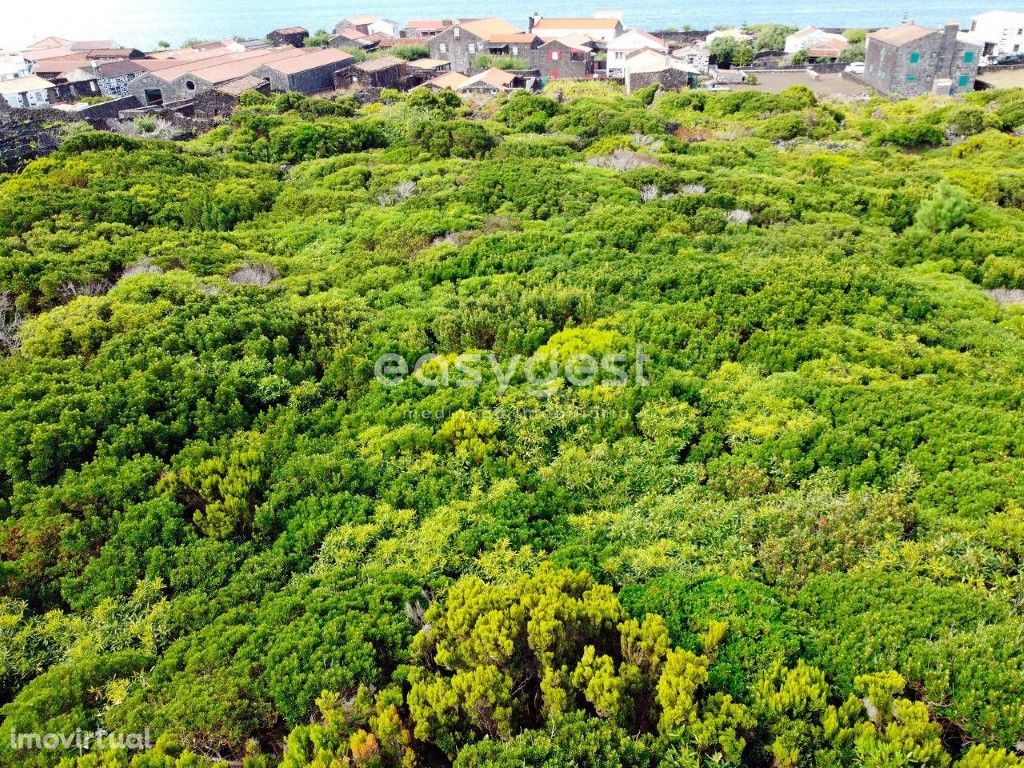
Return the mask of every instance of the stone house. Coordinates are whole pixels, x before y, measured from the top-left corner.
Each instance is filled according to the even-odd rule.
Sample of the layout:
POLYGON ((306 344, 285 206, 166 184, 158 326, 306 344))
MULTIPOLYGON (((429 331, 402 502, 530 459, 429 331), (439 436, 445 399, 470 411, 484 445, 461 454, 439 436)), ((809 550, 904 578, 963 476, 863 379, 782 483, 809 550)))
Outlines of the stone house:
POLYGON ((867 38, 864 81, 884 94, 909 97, 930 93, 952 95, 973 91, 982 47, 971 42, 962 35, 956 22, 950 22, 941 30, 930 29, 911 23, 870 33, 867 38))
POLYGON ((267 40, 272 44, 276 46, 290 46, 298 48, 304 47, 306 41, 310 36, 309 31, 302 27, 289 27, 272 31, 267 36, 267 40))
POLYGON ((307 52, 303 56, 279 60, 264 64, 251 71, 252 75, 266 78, 269 82, 272 91, 312 94, 332 90, 334 86, 334 72, 352 65, 353 57, 343 51, 328 48, 315 51, 307 52))
POLYGON ((470 79, 466 76, 458 72, 449 71, 423 82, 419 87, 433 91, 446 90, 457 90, 470 79))
POLYGON ((149 72, 144 66, 134 61, 127 60, 100 64, 95 62, 89 67, 79 68, 65 75, 68 82, 77 82, 95 79, 99 95, 117 98, 122 98, 130 95, 128 86, 135 78, 149 72))
POLYGON ((432 19, 420 19, 418 20, 410 20, 400 31, 400 37, 409 39, 426 40, 441 32, 446 28, 455 23, 454 20, 432 19))
POLYGON ((460 93, 475 93, 491 95, 517 90, 521 90, 528 87, 527 79, 524 75, 495 68, 490 68, 470 78, 455 89, 460 93))
POLYGON ((377 42, 370 36, 355 29, 351 28, 346 28, 335 32, 331 37, 329 41, 329 46, 336 48, 357 48, 369 51, 377 48, 377 42))
POLYGON ((688 44, 671 50, 671 56, 701 74, 705 74, 709 71, 710 65, 710 53, 704 45, 688 44))
POLYGON ((541 42, 536 36, 521 32, 512 25, 498 18, 482 19, 455 23, 429 40, 430 58, 449 60, 454 71, 467 72, 473 67, 475 58, 482 54, 519 56, 528 59, 529 51, 541 42))
POLYGON ((627 95, 636 90, 657 83, 666 89, 683 88, 695 85, 699 74, 697 69, 666 53, 645 48, 628 57, 624 66, 624 82, 627 95))
POLYGON ((595 58, 595 47, 593 43, 586 43, 583 35, 574 36, 550 40, 530 51, 529 59, 531 67, 539 71, 540 77, 546 80, 573 79, 578 80, 594 78, 596 69, 595 58))
POLYGON ((352 55, 336 49, 301 49, 286 47, 261 49, 228 53, 196 61, 175 62, 174 66, 159 69, 138 77, 129 84, 128 89, 143 105, 166 104, 193 99, 199 94, 240 78, 250 75, 267 80, 272 91, 296 91, 307 94, 333 89, 333 73, 352 63, 352 55))
POLYGON ((405 80, 408 63, 402 59, 394 56, 383 56, 351 65, 334 73, 334 88, 341 90, 352 87, 361 88, 401 88, 405 80))
POLYGON ((408 62, 405 81, 402 87, 410 89, 451 71, 451 65, 449 61, 437 59, 424 58, 408 62))

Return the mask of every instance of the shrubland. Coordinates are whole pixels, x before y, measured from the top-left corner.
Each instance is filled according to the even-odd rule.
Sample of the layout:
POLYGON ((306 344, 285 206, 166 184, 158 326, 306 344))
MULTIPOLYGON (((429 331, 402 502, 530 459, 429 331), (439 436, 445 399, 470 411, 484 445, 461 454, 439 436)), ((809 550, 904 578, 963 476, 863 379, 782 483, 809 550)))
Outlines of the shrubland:
POLYGON ((1024 314, 985 291, 1024 289, 1024 95, 1004 90, 953 100, 822 102, 809 91, 620 94, 605 86, 563 83, 560 90, 468 106, 451 94, 385 92, 377 104, 252 95, 226 124, 187 144, 84 133, 0 183, 0 732, 152 731, 151 751, 18 751, 0 739, 0 761, 8 765, 143 768, 302 766, 1016 766, 1024 719, 1024 415, 1024 314), (432 375, 469 352, 508 368, 517 357, 568 365, 576 355, 624 354, 628 376, 579 385, 483 368, 471 385, 381 381, 374 368, 385 354, 398 355, 432 375))

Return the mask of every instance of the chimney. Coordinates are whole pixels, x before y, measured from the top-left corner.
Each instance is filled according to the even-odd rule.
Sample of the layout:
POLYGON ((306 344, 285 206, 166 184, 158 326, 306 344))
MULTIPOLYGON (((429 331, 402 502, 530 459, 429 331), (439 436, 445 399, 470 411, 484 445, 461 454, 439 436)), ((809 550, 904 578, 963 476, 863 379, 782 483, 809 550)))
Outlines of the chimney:
POLYGON ((529 17, 528 28, 528 33, 532 33, 535 25, 538 22, 542 19, 541 15, 535 11, 535 13, 529 17))

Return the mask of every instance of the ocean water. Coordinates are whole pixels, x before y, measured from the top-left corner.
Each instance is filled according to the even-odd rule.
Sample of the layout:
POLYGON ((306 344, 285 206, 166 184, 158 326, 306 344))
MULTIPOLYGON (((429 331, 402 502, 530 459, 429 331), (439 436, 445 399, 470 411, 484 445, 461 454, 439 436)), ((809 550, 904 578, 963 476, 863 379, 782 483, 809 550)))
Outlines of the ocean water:
POLYGON ((722 3, 682 3, 665 0, 598 0, 597 4, 568 0, 406 0, 397 3, 360 0, 353 4, 320 0, 77 0, 52 0, 43 3, 30 0, 0 0, 0 48, 16 49, 44 36, 55 35, 80 39, 114 39, 124 45, 150 49, 163 39, 175 45, 189 38, 260 37, 275 28, 300 24, 312 30, 332 27, 340 18, 360 13, 376 13, 403 24, 407 19, 497 15, 525 28, 528 16, 537 11, 548 16, 589 16, 598 10, 614 9, 622 12, 624 24, 653 30, 674 27, 712 28, 716 24, 773 21, 802 25, 857 27, 887 26, 910 20, 934 27, 954 18, 966 27, 972 14, 993 9, 1024 11, 1024 0, 1007 0, 934 2, 929 0, 790 0, 781 3, 767 0, 734 0, 722 3))

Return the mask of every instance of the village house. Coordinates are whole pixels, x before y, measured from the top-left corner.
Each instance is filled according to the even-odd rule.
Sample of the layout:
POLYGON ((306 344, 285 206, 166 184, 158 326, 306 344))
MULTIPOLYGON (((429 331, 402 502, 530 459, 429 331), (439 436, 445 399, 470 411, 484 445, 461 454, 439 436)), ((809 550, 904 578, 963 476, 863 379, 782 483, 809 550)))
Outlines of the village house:
POLYGON ((334 88, 342 90, 352 87, 361 88, 401 88, 406 78, 407 61, 397 57, 388 55, 353 64, 334 73, 334 88))
POLYGON ((612 18, 547 18, 535 15, 530 18, 529 31, 545 40, 555 39, 578 34, 586 35, 590 39, 606 43, 622 34, 624 30, 620 20, 612 18))
POLYGON ((1024 53, 1024 12, 991 11, 971 17, 970 40, 982 46, 982 55, 995 56, 1009 54, 1024 53))
POLYGON ((129 96, 128 84, 137 77, 148 72, 144 66, 133 60, 120 61, 103 63, 93 62, 90 66, 78 68, 64 75, 64 79, 71 83, 95 80, 99 95, 117 98, 129 96))
POLYGON ((973 91, 981 52, 980 46, 964 38, 957 22, 949 22, 942 30, 934 30, 911 23, 870 33, 867 38, 864 81, 884 94, 910 97, 930 93, 949 95, 973 91))
POLYGON ((460 93, 473 93, 495 95, 515 90, 521 90, 528 87, 527 79, 523 75, 494 68, 490 68, 468 79, 454 90, 460 93))
POLYGON ((669 47, 664 40, 641 30, 629 30, 610 41, 607 46, 607 64, 608 78, 624 79, 626 61, 629 56, 641 50, 649 49, 665 54, 669 53, 669 47))
POLYGON ((431 19, 433 20, 409 20, 400 32, 400 37, 409 39, 426 40, 442 31, 456 22, 453 20, 431 19))
POLYGON ((447 90, 456 90, 471 78, 461 73, 453 71, 449 71, 445 73, 424 82, 418 87, 427 89, 432 91, 447 90))
POLYGON ((389 37, 399 37, 399 26, 396 22, 374 15, 362 15, 344 19, 335 26, 334 32, 338 33, 345 29, 354 29, 366 35, 380 34, 389 37))
POLYGON ((783 51, 788 54, 795 54, 805 50, 809 56, 816 57, 811 51, 829 52, 832 57, 836 57, 843 51, 850 47, 849 41, 842 35, 825 31, 812 26, 808 26, 786 37, 783 51))
POLYGON ((369 51, 377 48, 377 42, 369 35, 352 28, 345 28, 334 33, 329 40, 329 47, 338 48, 356 48, 369 51))
POLYGON ((586 35, 578 33, 547 41, 531 51, 529 56, 530 66, 538 71, 541 78, 545 80, 574 79, 578 80, 594 78, 597 71, 595 58, 596 44, 586 35))
POLYGON ((685 88, 695 85, 700 74, 697 69, 666 53, 650 49, 644 49, 634 53, 627 58, 624 67, 624 82, 627 94, 632 94, 635 90, 656 84, 665 89, 685 88))
POLYGON ((442 75, 450 71, 451 65, 447 60, 424 58, 408 62, 404 87, 410 89, 442 75))
POLYGON ((193 61, 176 62, 138 77, 129 84, 129 91, 142 105, 164 104, 192 99, 199 94, 244 76, 253 76, 269 80, 271 91, 295 91, 310 94, 333 89, 333 72, 352 64, 352 55, 336 49, 301 49, 285 47, 247 50, 239 53, 229 53, 193 61))
POLYGON ((289 45, 298 48, 304 47, 306 41, 310 36, 309 31, 302 27, 289 27, 272 31, 266 36, 268 41, 275 46, 284 46, 289 45))
POLYGON ((457 22, 429 40, 430 58, 449 60, 454 71, 467 72, 473 68, 476 58, 483 54, 498 55, 507 55, 528 58, 530 50, 538 46, 541 41, 534 35, 520 32, 512 25, 498 18, 489 18, 477 20, 457 22))
POLYGON ((332 90, 334 86, 334 72, 352 64, 353 57, 345 52, 332 49, 305 51, 299 57, 279 59, 266 63, 251 71, 251 75, 268 78, 271 91, 311 94, 332 90))
POLYGON ((26 76, 30 74, 30 64, 21 54, 0 54, 0 81, 12 79, 26 76))
POLYGON ((688 67, 701 74, 706 74, 710 66, 710 55, 708 50, 702 45, 688 44, 671 50, 671 56, 681 62, 688 67))
POLYGON ((7 105, 16 108, 38 108, 49 107, 55 96, 55 88, 54 84, 35 75, 28 76, 0 81, 0 96, 7 105))

